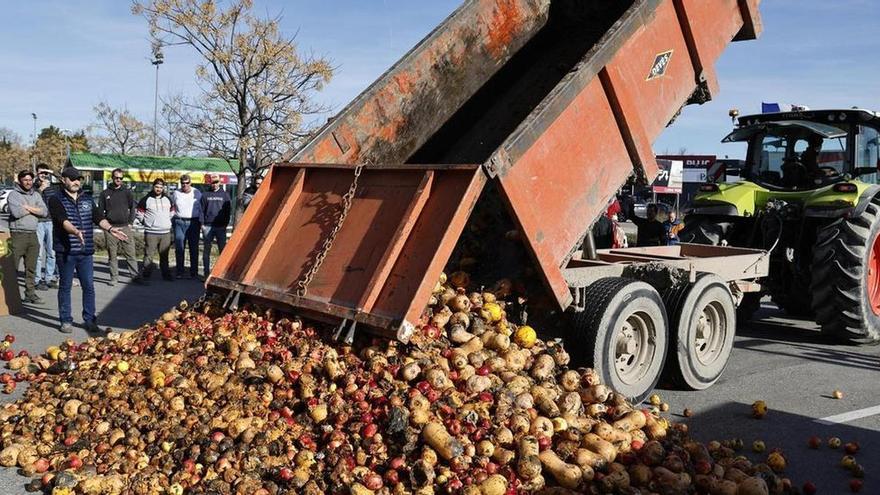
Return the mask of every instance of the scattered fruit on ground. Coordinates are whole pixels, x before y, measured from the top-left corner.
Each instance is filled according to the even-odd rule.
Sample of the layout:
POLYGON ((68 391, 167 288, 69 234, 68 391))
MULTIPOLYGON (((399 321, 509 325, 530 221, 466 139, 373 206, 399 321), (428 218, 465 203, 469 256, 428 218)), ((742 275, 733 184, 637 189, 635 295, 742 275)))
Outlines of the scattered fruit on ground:
POLYGON ((752 405, 752 417, 759 419, 763 418, 767 414, 768 410, 766 403, 762 400, 757 400, 752 405))

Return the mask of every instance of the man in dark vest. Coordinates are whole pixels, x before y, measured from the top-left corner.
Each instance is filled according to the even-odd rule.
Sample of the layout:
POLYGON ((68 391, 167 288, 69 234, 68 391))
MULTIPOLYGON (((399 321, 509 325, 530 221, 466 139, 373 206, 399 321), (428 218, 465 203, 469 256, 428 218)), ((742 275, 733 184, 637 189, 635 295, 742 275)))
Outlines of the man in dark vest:
POLYGON ((59 272, 58 302, 60 317, 60 332, 71 333, 73 328, 73 319, 71 313, 71 294, 73 277, 75 271, 82 288, 83 310, 82 314, 86 331, 93 333, 101 333, 96 320, 95 293, 93 281, 93 256, 94 252, 93 225, 98 225, 109 234, 122 241, 128 240, 126 235, 119 227, 114 227, 105 219, 90 195, 81 191, 82 174, 75 167, 67 167, 61 173, 63 189, 49 199, 48 206, 54 227, 54 244, 59 272))

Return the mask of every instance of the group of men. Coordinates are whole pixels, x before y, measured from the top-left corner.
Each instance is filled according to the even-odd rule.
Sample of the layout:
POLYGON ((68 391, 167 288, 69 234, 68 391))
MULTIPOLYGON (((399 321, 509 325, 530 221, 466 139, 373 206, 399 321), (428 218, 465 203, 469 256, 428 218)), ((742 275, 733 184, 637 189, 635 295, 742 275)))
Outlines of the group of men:
POLYGON ((78 279, 83 295, 83 321, 87 331, 100 332, 97 322, 93 276, 93 257, 95 250, 93 235, 95 224, 104 230, 109 257, 110 285, 119 283, 118 257, 121 251, 132 282, 145 285, 155 268, 154 258, 158 255, 161 275, 166 280, 174 280, 169 264, 169 253, 172 243, 175 247, 177 278, 198 277, 199 236, 203 239, 202 263, 205 277, 210 273, 211 251, 215 242, 221 252, 226 243, 226 232, 231 216, 231 202, 228 193, 222 189, 219 174, 207 174, 210 188, 203 192, 193 187, 190 176, 181 175, 179 188, 168 196, 164 179, 155 179, 148 194, 136 202, 133 193, 124 183, 124 170, 116 169, 111 172, 112 184, 101 193, 97 204, 82 188, 82 174, 72 166, 65 167, 60 176, 60 188, 52 184, 53 173, 50 167, 41 164, 37 169, 38 180, 30 170, 19 172, 14 189, 7 197, 10 234, 15 265, 23 258, 25 266, 25 303, 43 303, 36 291, 58 287, 60 332, 72 333, 71 296, 74 274, 78 279), (137 218, 144 227, 144 247, 143 268, 138 269, 132 225, 137 218), (189 267, 184 263, 187 248, 189 252, 189 267))

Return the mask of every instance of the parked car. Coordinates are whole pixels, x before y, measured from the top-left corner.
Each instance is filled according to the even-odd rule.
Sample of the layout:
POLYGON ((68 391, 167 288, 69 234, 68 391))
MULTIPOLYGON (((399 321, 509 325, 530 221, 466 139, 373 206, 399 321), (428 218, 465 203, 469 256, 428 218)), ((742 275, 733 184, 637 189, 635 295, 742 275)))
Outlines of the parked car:
POLYGON ((4 214, 8 214, 7 195, 14 189, 10 188, 4 188, 0 190, 0 213, 4 214))

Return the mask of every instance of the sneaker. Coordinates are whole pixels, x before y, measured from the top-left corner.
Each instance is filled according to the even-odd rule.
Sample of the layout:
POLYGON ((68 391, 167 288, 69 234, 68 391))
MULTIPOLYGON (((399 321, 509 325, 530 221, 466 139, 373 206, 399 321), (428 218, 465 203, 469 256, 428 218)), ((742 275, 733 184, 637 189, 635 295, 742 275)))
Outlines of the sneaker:
POLYGON ((41 291, 45 291, 49 289, 49 285, 44 281, 40 281, 36 286, 36 289, 41 291))
POLYGON ((118 282, 116 279, 112 279, 108 281, 108 285, 112 287, 116 286, 118 282))
POLYGON ((74 278, 72 282, 72 284, 75 288, 76 287, 80 286, 80 283, 78 279, 74 278))
POLYGON ((52 289, 58 289, 59 287, 58 280, 53 280, 49 282, 48 287, 52 289))
POLYGON ((98 334, 103 333, 103 332, 98 325, 96 321, 93 320, 93 321, 85 323, 84 327, 87 332, 93 334, 98 334))
POLYGON ((175 279, 172 275, 168 274, 164 275, 161 277, 166 281, 174 281, 175 279))
POLYGON ((137 276, 133 278, 132 277, 131 281, 133 284, 140 285, 149 285, 147 281, 142 277, 141 276, 137 276))
POLYGON ((24 303, 38 304, 42 304, 44 302, 40 297, 35 294, 30 296, 26 296, 23 300, 24 303))
POLYGON ((176 279, 182 279, 186 278, 186 274, 182 272, 177 272, 175 276, 176 279))
POLYGON ((68 333, 72 333, 73 329, 74 328, 72 323, 62 323, 59 329, 60 332, 70 334, 68 333))

